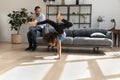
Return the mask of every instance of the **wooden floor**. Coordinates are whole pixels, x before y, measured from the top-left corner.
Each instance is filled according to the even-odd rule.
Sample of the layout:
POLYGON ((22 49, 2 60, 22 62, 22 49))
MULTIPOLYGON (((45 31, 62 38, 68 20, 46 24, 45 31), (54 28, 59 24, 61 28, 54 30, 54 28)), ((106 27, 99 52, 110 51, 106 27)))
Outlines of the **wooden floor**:
MULTIPOLYGON (((67 47, 63 47, 62 51, 62 55, 60 60, 54 60, 54 57, 56 57, 56 51, 52 51, 48 52, 46 46, 39 46, 35 52, 25 51, 23 50, 27 47, 27 43, 21 44, 2 43, 0 43, 0 80, 7 80, 7 78, 2 78, 6 76, 11 76, 16 77, 12 75, 12 69, 13 71, 17 68, 18 70, 21 67, 25 70, 19 74, 18 79, 12 79, 14 80, 18 80, 25 75, 21 74, 29 72, 26 77, 27 78, 21 80, 26 80, 28 79, 31 80, 33 76, 29 76, 32 75, 39 77, 38 76, 40 75, 39 79, 32 79, 35 80, 120 80, 120 48, 115 47, 111 49, 105 48, 100 49, 100 50, 99 54, 94 53, 91 48, 81 48, 67 47), (26 69, 24 69, 24 67, 28 67, 29 68, 28 66, 34 66, 31 70, 34 72, 30 73, 30 71, 26 69), (39 70, 36 69, 36 67, 37 65, 39 70), (44 66, 43 68, 41 67, 44 66), (38 70, 36 71, 33 70, 38 70), (40 71, 41 73, 39 73, 40 71)), ((19 70, 17 73, 17 70, 15 74, 20 73, 19 70)))

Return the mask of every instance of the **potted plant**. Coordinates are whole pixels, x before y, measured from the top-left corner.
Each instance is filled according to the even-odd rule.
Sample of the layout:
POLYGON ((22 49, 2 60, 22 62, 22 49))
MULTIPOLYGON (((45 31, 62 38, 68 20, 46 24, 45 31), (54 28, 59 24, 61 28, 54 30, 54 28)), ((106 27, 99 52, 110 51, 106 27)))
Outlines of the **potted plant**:
POLYGON ((105 16, 100 16, 97 18, 98 26, 99 28, 101 24, 104 20, 105 22, 104 17, 105 16))
MULTIPOLYGON (((15 30, 16 32, 16 33, 11 35, 11 39, 12 43, 21 43, 21 38, 20 31, 22 24, 24 24, 29 21, 32 21, 32 17, 31 16, 27 11, 27 9, 23 8, 22 7, 20 11, 12 11, 12 12, 8 14, 9 19, 10 17, 9 24, 11 24, 11 30, 15 30)), ((31 14, 32 14, 32 13, 31 12, 31 14)))
POLYGON ((52 2, 56 0, 49 0, 50 4, 54 3, 52 2))
POLYGON ((104 20, 104 18, 103 20, 104 16, 99 16, 97 19, 98 22, 103 22, 104 20))
POLYGON ((50 3, 48 4, 52 4, 54 3, 52 2, 56 0, 45 0, 43 1, 46 2, 48 1, 50 3))

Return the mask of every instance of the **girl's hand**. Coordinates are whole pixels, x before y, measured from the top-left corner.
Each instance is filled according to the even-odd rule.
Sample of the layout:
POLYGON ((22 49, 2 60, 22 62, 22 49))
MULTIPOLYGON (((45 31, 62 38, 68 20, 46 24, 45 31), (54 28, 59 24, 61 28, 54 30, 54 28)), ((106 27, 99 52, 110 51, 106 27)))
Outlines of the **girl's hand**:
POLYGON ((35 22, 27 22, 34 27, 38 26, 37 25, 37 23, 35 22))

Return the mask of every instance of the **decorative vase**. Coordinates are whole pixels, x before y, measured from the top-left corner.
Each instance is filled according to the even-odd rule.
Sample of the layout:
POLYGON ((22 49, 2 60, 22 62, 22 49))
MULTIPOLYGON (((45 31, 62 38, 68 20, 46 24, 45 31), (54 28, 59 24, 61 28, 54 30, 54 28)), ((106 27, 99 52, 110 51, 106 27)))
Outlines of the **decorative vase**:
POLYGON ((79 0, 76 0, 76 5, 79 5, 79 0))
POLYGON ((61 4, 64 5, 65 5, 65 0, 61 0, 61 4))

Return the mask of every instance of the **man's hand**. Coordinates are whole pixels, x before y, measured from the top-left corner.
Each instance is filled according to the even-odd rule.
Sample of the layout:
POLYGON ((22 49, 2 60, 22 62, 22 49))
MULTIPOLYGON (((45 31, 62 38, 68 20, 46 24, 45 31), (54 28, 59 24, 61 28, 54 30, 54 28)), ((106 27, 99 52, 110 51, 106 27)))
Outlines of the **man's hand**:
POLYGON ((34 21, 36 17, 33 15, 32 16, 32 20, 34 21))
POLYGON ((37 25, 37 22, 27 22, 34 27, 38 26, 37 25))

